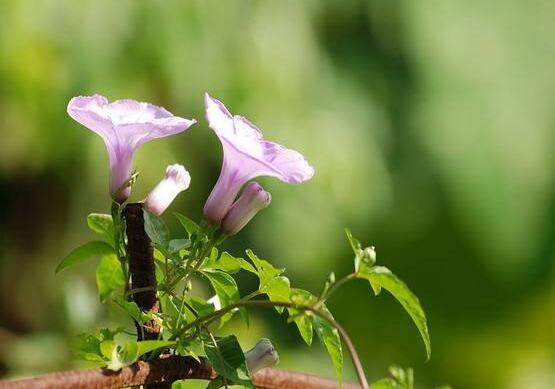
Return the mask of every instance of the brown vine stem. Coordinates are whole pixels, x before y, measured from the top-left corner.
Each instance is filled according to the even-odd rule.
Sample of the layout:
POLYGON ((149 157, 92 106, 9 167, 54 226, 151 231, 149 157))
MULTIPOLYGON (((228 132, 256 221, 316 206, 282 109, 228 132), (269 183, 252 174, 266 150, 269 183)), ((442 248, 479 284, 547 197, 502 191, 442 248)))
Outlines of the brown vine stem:
MULTIPOLYGON (((145 230, 144 223, 144 211, 142 203, 130 203, 125 206, 123 213, 126 225, 127 245, 127 251, 129 259, 129 272, 131 276, 131 295, 133 300, 142 311, 150 311, 156 313, 160 311, 160 304, 156 292, 157 284, 155 274, 155 269, 152 244, 145 230)), ((150 320, 143 324, 135 323, 137 330, 137 336, 138 340, 157 340, 160 334, 160 327, 155 320, 150 320)), ((163 383, 147 384, 146 389, 169 389, 172 383, 163 383)))
MULTIPOLYGON (((201 358, 200 362, 190 357, 172 356, 151 361, 141 361, 115 372, 105 369, 79 369, 49 374, 28 379, 14 380, 0 380, 0 389, 110 389, 160 383, 170 384, 176 380, 187 379, 196 379, 211 380, 217 377, 217 373, 210 367, 206 359, 201 358)), ((266 368, 255 373, 252 378, 253 384, 260 388, 271 389, 337 389, 336 381, 315 376, 278 369, 266 368)), ((342 389, 362 389, 359 385, 344 383, 342 389)))
POLYGON ((284 307, 307 311, 329 322, 338 332, 341 338, 347 347, 357 375, 360 384, 363 389, 368 389, 369 385, 361 362, 355 347, 347 333, 343 327, 329 315, 322 311, 313 307, 298 305, 288 302, 278 302, 262 300, 252 300, 248 301, 240 301, 225 307, 217 311, 199 318, 190 323, 185 326, 176 334, 171 338, 173 339, 183 334, 187 331, 200 325, 207 325, 213 321, 226 313, 237 309, 241 307, 249 306, 268 307, 284 307))
MULTIPOLYGON (((141 310, 146 311, 159 312, 160 306, 156 293, 156 283, 152 244, 144 229, 143 203, 132 203, 125 206, 124 215, 126 226, 128 257, 129 255, 129 267, 131 278, 131 290, 137 292, 130 293, 133 300, 141 310)), ((157 340, 160 330, 158 325, 154 320, 150 320, 143 325, 136 323, 138 334, 138 340, 157 340)))

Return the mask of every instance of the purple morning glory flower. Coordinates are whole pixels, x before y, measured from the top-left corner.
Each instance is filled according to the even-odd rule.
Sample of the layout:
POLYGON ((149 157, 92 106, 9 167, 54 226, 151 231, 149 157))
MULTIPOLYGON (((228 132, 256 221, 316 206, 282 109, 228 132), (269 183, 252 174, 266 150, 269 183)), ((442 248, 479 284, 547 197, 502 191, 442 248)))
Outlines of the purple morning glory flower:
POLYGON ((131 191, 130 187, 126 185, 132 173, 132 165, 134 152, 143 144, 151 140, 168 136, 184 131, 197 121, 176 117, 163 108, 150 104, 127 99, 119 100, 109 103, 105 97, 98 95, 92 96, 81 96, 72 98, 68 104, 67 111, 70 117, 99 135, 103 139, 108 152, 110 164, 110 192, 115 201, 122 203, 129 197, 131 191))
POLYGON ((236 234, 247 225, 250 220, 261 210, 270 205, 271 199, 270 193, 265 191, 258 183, 252 182, 246 185, 240 197, 231 207, 223 219, 221 229, 225 235, 232 235, 236 234))
POLYGON ((205 99, 205 109, 210 128, 215 132, 223 145, 224 157, 221 173, 204 207, 204 217, 209 224, 219 225, 231 207, 243 185, 250 180, 259 176, 270 176, 275 177, 286 183, 298 184, 310 179, 314 174, 314 170, 300 153, 264 139, 259 129, 243 117, 231 114, 222 103, 206 94, 205 99))

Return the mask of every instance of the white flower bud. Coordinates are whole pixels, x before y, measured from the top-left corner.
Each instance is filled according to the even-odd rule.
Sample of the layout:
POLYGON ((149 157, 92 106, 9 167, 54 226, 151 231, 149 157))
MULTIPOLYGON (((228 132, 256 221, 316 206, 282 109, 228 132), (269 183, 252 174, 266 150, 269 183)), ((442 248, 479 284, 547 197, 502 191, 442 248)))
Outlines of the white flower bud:
POLYGON ((250 373, 252 374, 261 369, 268 367, 272 367, 276 366, 279 362, 279 357, 277 352, 269 339, 263 337, 253 348, 245 353, 245 357, 247 366, 250 373))
POLYGON ((159 183, 150 193, 145 201, 145 208, 149 211, 157 215, 161 215, 173 201, 178 194, 188 188, 191 180, 190 175, 186 169, 181 165, 175 164, 167 167, 165 177, 159 183))

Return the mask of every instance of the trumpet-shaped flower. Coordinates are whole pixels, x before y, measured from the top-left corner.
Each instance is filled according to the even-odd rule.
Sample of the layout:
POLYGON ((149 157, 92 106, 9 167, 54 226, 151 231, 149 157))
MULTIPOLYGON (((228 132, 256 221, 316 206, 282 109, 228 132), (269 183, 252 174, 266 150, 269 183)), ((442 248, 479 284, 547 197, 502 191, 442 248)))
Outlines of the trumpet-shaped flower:
POLYGON ((175 164, 167 167, 165 176, 150 193, 145 200, 145 208, 151 212, 159 216, 165 211, 179 193, 185 190, 189 187, 191 179, 189 172, 181 165, 175 164))
POLYGON ((243 192, 237 201, 232 206, 223 219, 221 228, 223 233, 227 235, 233 235, 237 233, 261 210, 267 207, 271 201, 271 195, 267 192, 257 183, 251 182, 245 186, 243 192))
POLYGON ((92 96, 81 96, 72 98, 68 104, 67 111, 70 117, 99 135, 105 143, 108 153, 110 165, 110 192, 113 198, 120 203, 125 201, 130 196, 130 188, 128 184, 131 175, 134 152, 143 144, 151 140, 168 136, 184 131, 197 121, 176 117, 163 108, 150 104, 127 99, 119 100, 109 103, 105 97, 98 95, 92 96))
POLYGON ((259 129, 243 117, 231 114, 222 103, 206 94, 205 99, 205 107, 206 115, 210 128, 215 132, 223 146, 224 155, 222 168, 218 180, 211 193, 204 207, 204 218, 211 224, 219 225, 231 207, 243 185, 250 180, 259 176, 270 176, 275 177, 286 183, 298 184, 310 179, 314 174, 314 170, 300 153, 264 139, 259 129))

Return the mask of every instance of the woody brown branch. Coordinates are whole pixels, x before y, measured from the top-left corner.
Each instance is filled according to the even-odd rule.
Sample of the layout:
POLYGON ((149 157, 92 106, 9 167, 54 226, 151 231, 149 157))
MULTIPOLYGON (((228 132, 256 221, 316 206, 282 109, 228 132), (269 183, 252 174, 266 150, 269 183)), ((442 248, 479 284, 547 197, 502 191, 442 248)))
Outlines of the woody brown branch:
MULTIPOLYGON (((140 361, 117 372, 99 368, 93 369, 79 369, 63 372, 49 374, 32 378, 19 380, 0 380, 0 389, 111 389, 150 384, 170 384, 176 380, 187 379, 196 379, 211 380, 217 377, 217 373, 210 367, 206 359, 202 358, 198 361, 190 357, 171 356, 147 362, 140 361)), ((252 383, 260 388, 271 389, 334 389, 338 387, 337 381, 315 376, 278 369, 267 368, 253 374, 252 383)), ((342 389, 361 389, 359 385, 344 383, 342 389)))
MULTIPOLYGON (((156 287, 157 287, 153 254, 153 249, 151 241, 146 233, 144 225, 144 211, 142 203, 130 203, 125 207, 124 214, 126 226, 127 244, 127 248, 129 259, 129 270, 131 277, 131 286, 132 290, 142 290, 139 292, 134 292, 131 296, 140 309, 156 313, 160 311, 160 303, 156 294, 156 287)), ((160 327, 156 321, 151 320, 142 324, 135 322, 138 340, 153 340, 158 339, 160 332, 160 327)), ((146 385, 146 389, 170 389, 172 381, 161 381, 163 382, 146 385)))
MULTIPOLYGON (((132 203, 125 206, 124 215, 126 226, 127 244, 129 259, 129 269, 131 277, 131 289, 135 290, 140 288, 141 292, 136 292, 132 294, 133 301, 144 311, 160 312, 160 304, 156 294, 156 286, 155 269, 152 244, 144 229, 144 212, 142 203, 132 203)), ((136 323, 138 335, 138 340, 153 340, 158 338, 160 331, 159 326, 153 319, 141 325, 136 323)))

